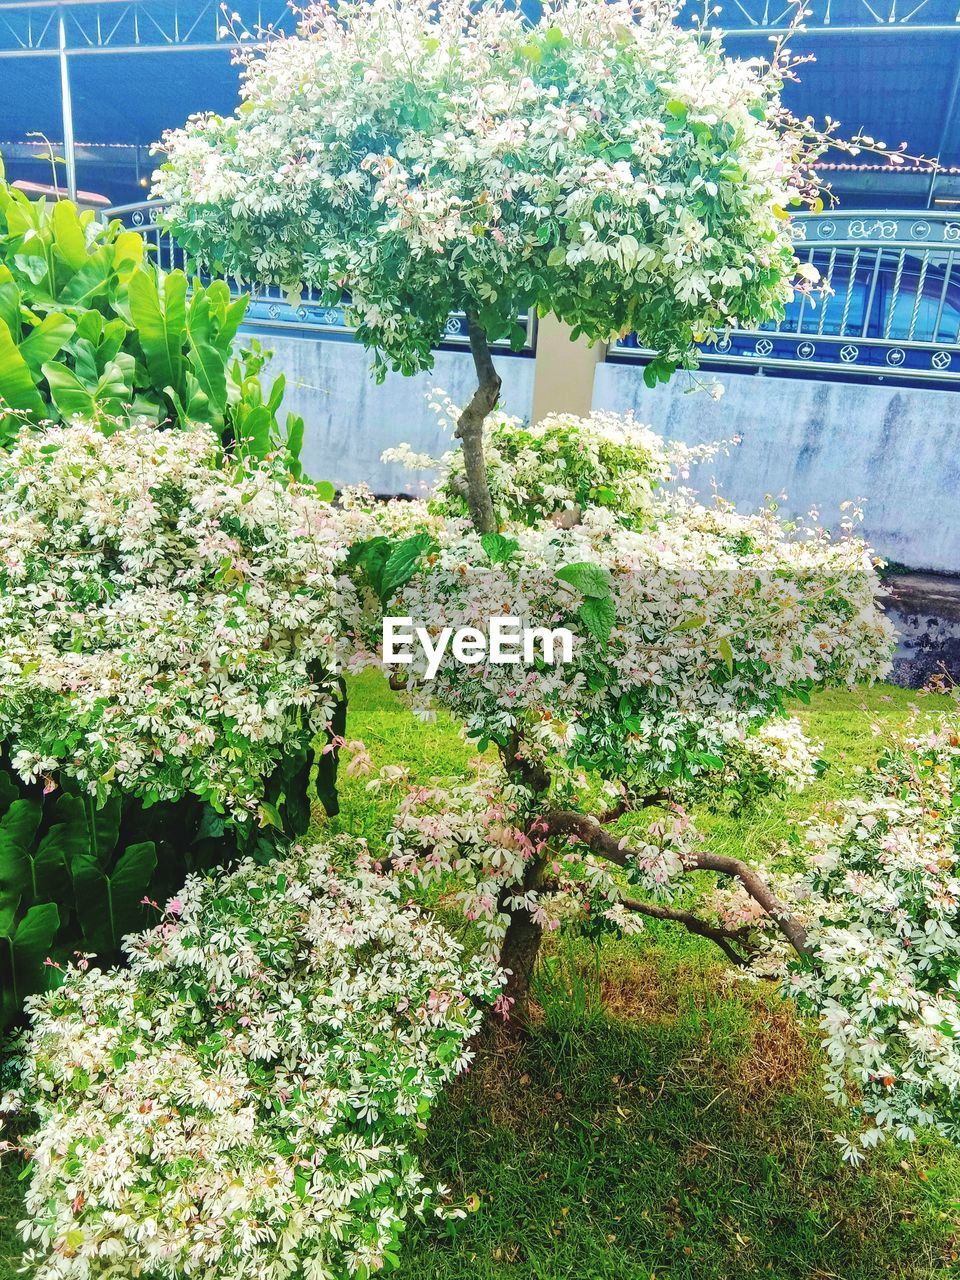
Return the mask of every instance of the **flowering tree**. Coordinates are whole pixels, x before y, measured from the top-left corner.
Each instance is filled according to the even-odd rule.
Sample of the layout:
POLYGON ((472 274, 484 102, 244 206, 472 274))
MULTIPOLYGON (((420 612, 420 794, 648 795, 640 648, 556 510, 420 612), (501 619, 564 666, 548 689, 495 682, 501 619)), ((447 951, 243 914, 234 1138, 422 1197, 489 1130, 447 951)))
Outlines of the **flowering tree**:
MULTIPOLYGON (((513 616, 529 628, 567 628, 576 636, 570 662, 497 663, 486 652, 465 663, 448 647, 431 679, 422 650, 396 672, 421 715, 438 703, 454 713, 483 751, 494 745, 501 763, 484 766, 473 778, 417 790, 402 800, 389 855, 394 868, 424 882, 455 876, 464 913, 479 926, 509 977, 500 1008, 506 1012, 523 1001, 544 931, 573 916, 589 930, 635 926, 644 916, 668 920, 713 940, 740 967, 770 953, 758 923, 770 922, 793 952, 809 955, 803 912, 793 911, 762 869, 708 848, 684 810, 692 799, 737 799, 775 786, 802 786, 813 776, 815 751, 784 711, 786 699, 825 684, 850 684, 882 674, 888 664, 892 631, 875 602, 876 575, 866 547, 849 532, 836 541, 816 525, 785 526, 772 511, 745 517, 723 504, 707 509, 690 495, 657 488, 657 480, 689 462, 630 418, 550 419, 533 429, 496 418, 488 429, 499 533, 478 534, 460 512, 454 456, 433 502, 393 504, 343 514, 353 537, 367 538, 353 554, 390 614, 422 619, 434 637, 446 627, 488 631, 491 616, 513 616), (743 896, 712 898, 717 878, 736 884, 743 896), (703 872, 708 895, 691 902, 687 884, 703 872), (405 580, 389 575, 407 558, 405 580)), ((379 611, 371 614, 371 649, 379 631, 379 611)))
POLYGON ((693 360, 692 344, 737 321, 750 326, 781 313, 799 271, 783 207, 813 192, 809 167, 818 143, 780 107, 778 93, 784 69, 778 53, 768 69, 726 58, 717 37, 676 27, 671 5, 638 0, 547 0, 535 25, 507 0, 348 0, 309 9, 296 36, 274 41, 247 62, 241 104, 234 117, 200 116, 164 138, 167 157, 154 187, 181 242, 210 270, 296 287, 306 283, 337 303, 346 292, 359 339, 374 349, 377 371, 429 369, 450 312, 464 311, 479 386, 458 420, 470 514, 479 532, 493 531, 495 519, 483 463, 483 421, 496 405, 500 384, 491 355, 492 340, 523 341, 523 311, 551 312, 592 340, 632 331, 657 355, 645 372, 651 383, 693 360))

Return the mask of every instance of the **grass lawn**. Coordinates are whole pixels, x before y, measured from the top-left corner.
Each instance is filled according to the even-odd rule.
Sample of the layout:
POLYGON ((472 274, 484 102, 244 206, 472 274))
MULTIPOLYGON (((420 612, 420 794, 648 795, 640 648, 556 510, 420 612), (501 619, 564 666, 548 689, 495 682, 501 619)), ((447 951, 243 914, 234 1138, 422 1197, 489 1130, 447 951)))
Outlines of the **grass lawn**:
MULTIPOLYGON (((829 1134, 835 1115, 821 1096, 816 1039, 772 993, 728 979, 709 944, 654 922, 641 938, 606 944, 598 956, 586 945, 554 941, 537 985, 534 1028, 522 1047, 507 1058, 488 1058, 454 1085, 428 1127, 425 1155, 431 1174, 468 1200, 473 1210, 464 1221, 410 1225, 398 1280, 731 1280, 762 1275, 780 1280, 931 1280, 960 1275, 960 1153, 936 1141, 914 1149, 889 1145, 857 1173, 842 1164, 829 1134)), ((782 845, 792 827, 856 784, 857 769, 871 767, 882 740, 871 735, 871 721, 892 729, 907 722, 916 694, 883 686, 872 690, 822 694, 798 712, 813 735, 824 742, 829 771, 801 796, 765 801, 744 818, 703 817, 716 845, 751 857, 782 845)), ((352 682, 350 734, 364 738, 377 764, 405 763, 415 779, 464 769, 474 757, 448 719, 426 727, 415 722, 377 676, 352 682)), ((344 781, 339 828, 376 840, 389 823, 391 798, 368 793, 363 779, 344 781)), ((10 1163, 0 1174, 0 1280, 17 1275, 18 1170, 10 1163)))

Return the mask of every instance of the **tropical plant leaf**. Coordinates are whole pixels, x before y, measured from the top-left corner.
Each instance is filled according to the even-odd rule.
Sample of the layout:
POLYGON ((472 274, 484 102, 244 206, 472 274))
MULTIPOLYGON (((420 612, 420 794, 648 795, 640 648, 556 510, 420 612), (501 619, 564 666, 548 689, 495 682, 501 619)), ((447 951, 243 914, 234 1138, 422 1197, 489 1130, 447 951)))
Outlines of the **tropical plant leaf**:
POLYGON ((19 344, 21 354, 31 370, 33 376, 38 377, 45 363, 54 359, 73 336, 76 328, 74 321, 68 316, 61 313, 51 313, 44 317, 40 324, 29 333, 19 344))
POLYGON ((171 387, 182 398, 185 389, 184 376, 185 363, 183 351, 186 335, 186 305, 187 277, 178 270, 160 278, 146 267, 133 274, 127 284, 128 303, 153 385, 164 389, 171 387))
POLYGON ((37 388, 35 378, 6 324, 0 321, 0 406, 29 415, 38 421, 44 417, 44 402, 37 388))
POLYGON ((93 858, 85 857, 78 860, 73 869, 73 882, 77 912, 87 948, 99 955, 107 955, 119 949, 122 937, 144 924, 143 899, 157 864, 155 845, 151 841, 130 845, 125 849, 112 873, 108 875, 93 858))
POLYGON ((77 271, 86 265, 88 254, 86 238, 76 205, 66 200, 58 200, 53 206, 51 216, 54 248, 61 259, 72 271, 77 271))
POLYGON ((10 927, 0 940, 0 953, 4 962, 0 971, 0 1008, 5 1022, 16 1016, 25 996, 48 989, 51 984, 51 976, 45 963, 49 955, 60 924, 60 918, 57 906, 51 902, 32 905, 18 924, 10 927))

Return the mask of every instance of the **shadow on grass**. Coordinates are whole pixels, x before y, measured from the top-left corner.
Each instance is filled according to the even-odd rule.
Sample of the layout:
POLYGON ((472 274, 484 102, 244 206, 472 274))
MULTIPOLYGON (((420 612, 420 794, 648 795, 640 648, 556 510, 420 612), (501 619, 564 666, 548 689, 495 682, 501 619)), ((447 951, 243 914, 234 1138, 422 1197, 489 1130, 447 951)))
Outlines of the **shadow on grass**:
POLYGON ((602 968, 602 997, 607 1009, 584 1007, 579 1025, 564 1027, 551 1011, 535 1009, 529 1036, 511 1053, 482 1061, 452 1089, 429 1127, 426 1152, 431 1175, 477 1206, 465 1220, 412 1225, 404 1247, 401 1280, 520 1277, 529 1280, 727 1280, 766 1275, 781 1280, 923 1280, 956 1275, 960 1155, 939 1142, 918 1150, 890 1148, 873 1157, 865 1173, 851 1170, 841 1162, 829 1130, 838 1117, 821 1096, 815 1045, 774 995, 753 988, 729 987, 712 964, 648 947, 642 956, 621 945, 602 968))

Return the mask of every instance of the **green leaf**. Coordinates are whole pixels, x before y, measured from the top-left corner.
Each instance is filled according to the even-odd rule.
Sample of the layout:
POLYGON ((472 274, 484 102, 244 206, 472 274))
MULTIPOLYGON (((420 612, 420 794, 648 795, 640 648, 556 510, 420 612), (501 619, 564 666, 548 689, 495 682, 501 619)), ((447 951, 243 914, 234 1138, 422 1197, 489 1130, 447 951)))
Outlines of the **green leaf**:
POLYGON ((601 647, 606 648, 613 627, 616 621, 616 612, 612 597, 588 597, 582 602, 578 611, 578 615, 592 636, 600 643, 601 647))
POLYGON ((68 419, 75 415, 90 417, 95 415, 97 406, 94 390, 84 385, 73 371, 63 364, 52 362, 43 365, 41 371, 48 384, 52 401, 61 418, 68 419))
POLYGON ((60 293, 59 301, 78 307, 89 307, 97 297, 103 294, 110 294, 117 284, 117 275, 115 269, 115 246, 107 245, 88 257, 85 265, 72 276, 60 293))
POLYGON ((480 539, 481 544, 492 564, 508 562, 520 545, 517 540, 508 538, 497 532, 483 534, 480 539))
POLYGON ((566 259, 566 251, 565 247, 559 245, 552 248, 547 257, 547 265, 550 267, 556 267, 565 263, 566 259))
POLYGON ((51 218, 55 249, 66 265, 74 271, 79 270, 85 266, 89 255, 84 231, 76 205, 67 200, 58 200, 53 207, 51 218))
POLYGON ((734 656, 732 646, 729 638, 723 637, 719 642, 718 651, 727 668, 728 672, 732 675, 734 668, 734 656))
POLYGON ((92 857, 80 858, 74 868, 74 888, 78 918, 82 929, 86 948, 100 955, 107 956, 117 951, 123 936, 143 925, 144 917, 143 900, 157 865, 156 849, 152 841, 128 845, 109 876, 92 857))
POLYGON ((385 562, 382 573, 380 591, 380 598, 384 603, 413 576, 421 556, 435 545, 432 536, 426 533, 419 533, 405 539, 398 543, 391 551, 385 562))
POLYGON ((27 849, 7 832, 0 830, 0 896, 16 895, 17 901, 28 890, 32 889, 31 861, 27 849))
POLYGON ((21 305, 22 299, 20 291, 9 268, 0 262, 0 321, 6 324, 15 341, 19 339, 21 322, 21 305))
POLYGON ((44 402, 37 388, 34 376, 6 324, 0 321, 0 405, 29 415, 38 420, 43 418, 45 410, 44 402))
POLYGON ((216 422, 221 422, 227 401, 226 371, 223 356, 216 348, 204 343, 194 342, 188 352, 188 359, 209 406, 215 412, 216 422))
POLYGON ((61 313, 50 313, 20 342, 20 352, 36 377, 41 371, 43 364, 54 359, 75 333, 75 324, 71 318, 61 313))
POLYGON ((609 597, 611 593, 610 576, 608 570, 599 565, 586 562, 577 562, 560 568, 556 573, 559 579, 570 584, 585 596, 600 599, 609 597))
POLYGON ((4 1023, 18 1015, 24 996, 48 989, 50 982, 50 975, 45 964, 60 925, 60 915, 54 903, 43 903, 31 906, 15 929, 7 932, 0 947, 4 962, 0 974, 2 985, 0 992, 0 1011, 4 1023))
POLYGON ((336 491, 334 486, 329 480, 323 480, 316 483, 316 493, 320 501, 329 503, 333 501, 336 495, 336 491))
POLYGON ((25 848, 32 847, 42 817, 42 806, 38 800, 30 798, 17 798, 12 801, 0 821, 0 833, 5 834, 25 848))
POLYGON ((677 633, 698 629, 705 625, 707 620, 705 616, 694 616, 686 619, 673 629, 677 633))
POLYGON ((185 391, 183 348, 186 336, 186 305, 187 277, 177 270, 161 277, 149 268, 143 268, 130 277, 127 288, 131 317, 139 338, 153 385, 163 388, 171 387, 181 398, 185 391))

